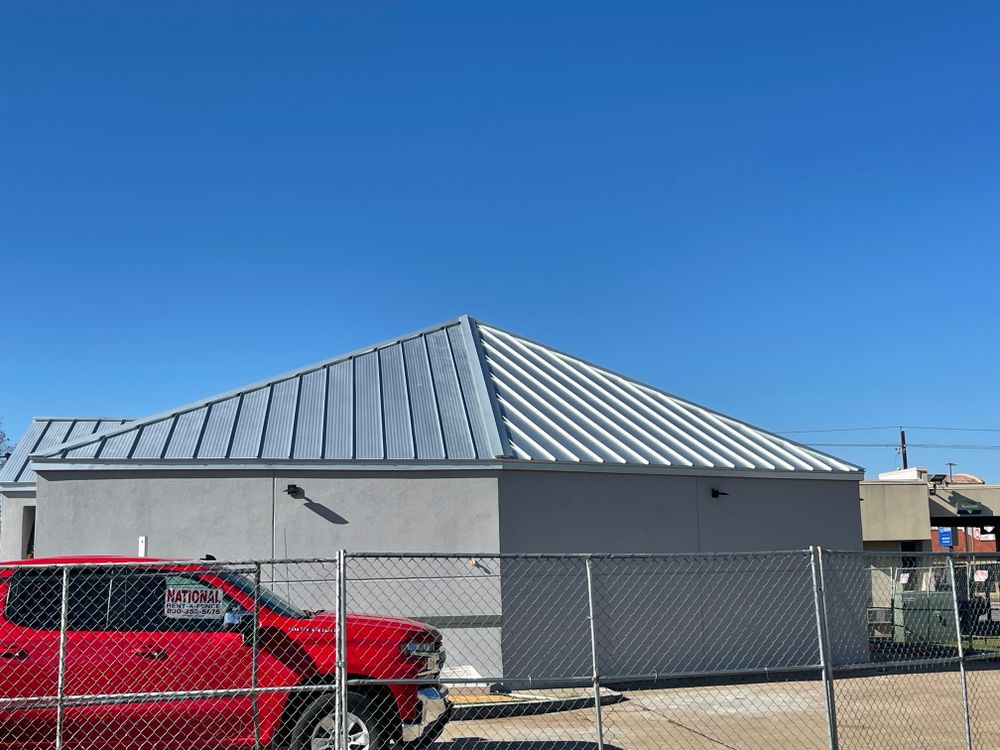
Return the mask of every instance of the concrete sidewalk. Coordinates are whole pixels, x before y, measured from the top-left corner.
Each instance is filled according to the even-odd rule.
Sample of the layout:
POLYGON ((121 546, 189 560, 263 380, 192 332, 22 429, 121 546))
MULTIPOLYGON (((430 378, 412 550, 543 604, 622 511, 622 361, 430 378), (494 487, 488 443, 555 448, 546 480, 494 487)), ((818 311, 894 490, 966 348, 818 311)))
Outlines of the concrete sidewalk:
MULTIPOLYGON (((824 750, 828 747, 823 695, 820 683, 791 681, 627 691, 623 701, 602 707, 606 750, 660 750, 678 748, 697 750, 824 750)), ((957 672, 868 676, 835 681, 841 750, 964 750, 966 746, 960 683, 957 672)), ((586 708, 546 714, 452 722, 437 746, 443 750, 596 750, 593 700, 586 708)), ((1000 747, 1000 669, 968 672, 974 744, 977 750, 991 750, 1000 747)))

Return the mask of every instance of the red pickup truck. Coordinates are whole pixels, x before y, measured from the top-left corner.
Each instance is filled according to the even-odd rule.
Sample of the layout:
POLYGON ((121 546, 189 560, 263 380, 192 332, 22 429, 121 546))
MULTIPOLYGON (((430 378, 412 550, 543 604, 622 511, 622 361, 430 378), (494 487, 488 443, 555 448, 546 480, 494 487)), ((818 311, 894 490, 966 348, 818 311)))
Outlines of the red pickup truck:
MULTIPOLYGON (((63 683, 62 747, 166 750, 209 747, 232 748, 263 745, 301 750, 325 750, 334 748, 335 614, 302 611, 265 587, 259 587, 256 627, 254 623, 254 581, 246 575, 221 565, 106 557, 74 557, 4 563, 0 573, 0 747, 51 748, 55 734, 58 682, 63 683), (64 664, 61 676, 59 666, 63 567, 68 566, 64 664), (5 699, 48 698, 34 703, 5 699), (254 640, 257 644, 256 671, 252 657, 254 640), (256 706, 249 689, 258 686, 256 706)), ((423 683, 349 686, 347 724, 350 750, 427 747, 441 733, 450 715, 451 706, 437 679, 445 658, 440 634, 430 626, 408 619, 352 614, 347 617, 347 671, 350 679, 419 680, 423 683)))

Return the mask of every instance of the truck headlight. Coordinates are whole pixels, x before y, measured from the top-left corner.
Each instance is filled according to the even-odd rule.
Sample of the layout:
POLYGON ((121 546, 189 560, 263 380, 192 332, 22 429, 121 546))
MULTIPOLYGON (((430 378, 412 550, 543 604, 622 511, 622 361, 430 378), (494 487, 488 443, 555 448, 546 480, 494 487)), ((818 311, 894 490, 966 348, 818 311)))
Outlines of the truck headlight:
POLYGON ((437 644, 418 641, 412 641, 401 644, 401 647, 405 655, 412 658, 428 658, 438 655, 439 651, 437 644))

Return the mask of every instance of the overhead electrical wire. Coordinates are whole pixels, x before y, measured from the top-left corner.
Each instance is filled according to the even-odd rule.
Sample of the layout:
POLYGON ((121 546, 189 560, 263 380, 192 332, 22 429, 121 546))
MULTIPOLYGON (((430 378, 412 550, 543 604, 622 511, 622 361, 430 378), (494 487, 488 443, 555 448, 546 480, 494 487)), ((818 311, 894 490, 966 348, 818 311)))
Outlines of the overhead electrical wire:
MULTIPOLYGON (((954 444, 932 443, 912 443, 908 442, 906 447, 911 448, 946 449, 971 450, 1000 450, 1000 445, 974 444, 954 444)), ((899 448, 899 443, 809 443, 809 445, 816 447, 854 447, 877 448, 899 448)))
POLYGON ((907 429, 916 429, 932 431, 986 432, 993 432, 1000 433, 1000 428, 943 427, 937 427, 914 425, 885 425, 880 426, 837 428, 826 428, 806 430, 778 430, 778 434, 806 434, 840 432, 852 432, 907 429))

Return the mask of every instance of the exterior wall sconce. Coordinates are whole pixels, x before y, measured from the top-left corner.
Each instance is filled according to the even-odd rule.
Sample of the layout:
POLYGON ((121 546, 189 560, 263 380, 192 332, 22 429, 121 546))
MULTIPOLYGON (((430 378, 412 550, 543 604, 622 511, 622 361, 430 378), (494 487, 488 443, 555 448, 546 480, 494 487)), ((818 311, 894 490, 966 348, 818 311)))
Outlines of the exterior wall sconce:
POLYGON ((728 496, 729 493, 720 490, 716 488, 711 488, 711 497, 716 499, 724 496, 728 496))
POLYGON ((287 493, 291 497, 298 499, 304 497, 305 493, 303 489, 299 486, 294 484, 288 484, 283 492, 287 493))

